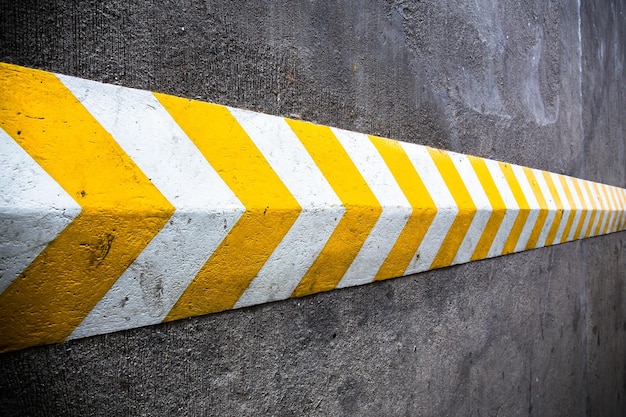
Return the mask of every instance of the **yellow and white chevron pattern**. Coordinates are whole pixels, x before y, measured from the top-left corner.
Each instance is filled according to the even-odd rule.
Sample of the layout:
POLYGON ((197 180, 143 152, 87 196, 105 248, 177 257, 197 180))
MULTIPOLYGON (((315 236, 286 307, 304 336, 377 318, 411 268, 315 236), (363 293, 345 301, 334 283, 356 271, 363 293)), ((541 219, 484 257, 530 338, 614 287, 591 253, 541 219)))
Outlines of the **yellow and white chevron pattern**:
POLYGON ((618 231, 625 230, 626 193, 624 189, 524 167, 243 110, 75 78, 0 63, 0 185, 0 351, 8 351, 331 290, 618 231))

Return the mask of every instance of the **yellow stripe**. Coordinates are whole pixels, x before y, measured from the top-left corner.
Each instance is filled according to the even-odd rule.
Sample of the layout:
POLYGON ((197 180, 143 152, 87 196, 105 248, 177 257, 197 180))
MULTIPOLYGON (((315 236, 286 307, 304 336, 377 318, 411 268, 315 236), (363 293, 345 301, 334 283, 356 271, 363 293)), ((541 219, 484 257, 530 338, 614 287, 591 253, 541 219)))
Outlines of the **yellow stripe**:
POLYGON ((599 220, 597 225, 593 232, 593 236, 598 236, 601 232, 602 228, 602 224, 605 220, 606 214, 604 203, 597 183, 591 181, 591 185, 595 190, 595 199, 599 212, 599 220))
POLYGON ((555 218, 551 226, 550 230, 546 239, 545 246, 548 246, 553 244, 559 227, 562 219, 564 208, 562 203, 559 197, 553 182, 552 177, 550 173, 545 171, 541 171, 544 177, 554 201, 556 206, 556 211, 555 218))
POLYGON ((226 107, 159 94, 155 95, 246 208, 245 212, 192 281, 166 317, 166 321, 233 308, 235 304, 296 220, 302 209, 250 138, 226 107))
POLYGON ((507 211, 506 206, 494 181, 489 171, 484 159, 471 156, 467 156, 488 198, 493 210, 483 232, 471 257, 472 261, 487 258, 489 251, 491 247, 507 211))
POLYGON ((82 208, 81 213, 36 258, 0 296, 0 350, 11 350, 44 343, 62 342, 72 332, 162 227, 174 209, 113 139, 53 74, 3 64, 0 68, 0 118, 3 127, 65 190, 82 208))
POLYGON ((561 239, 561 243, 566 241, 571 229, 576 216, 577 211, 575 207, 576 207, 573 197, 570 191, 564 176, 557 174, 558 177, 563 189, 569 204, 570 208, 570 212, 569 217, 563 232, 561 239))
POLYGON ((291 295, 297 297, 335 288, 357 255, 382 212, 381 206, 356 167, 329 127, 316 125, 310 123, 285 119, 291 127, 311 156, 345 207, 345 213, 321 252, 291 295))
POLYGON ((451 265, 462 242, 470 226, 476 211, 476 207, 449 154, 445 151, 428 148, 428 152, 436 165, 458 208, 458 213, 430 267, 432 269, 451 265))
POLYGON ((502 254, 508 254, 513 252, 521 234, 530 212, 530 207, 510 164, 499 162, 500 167, 514 196, 519 208, 519 212, 509 235, 503 249, 502 254))
POLYGON ((523 167, 523 170, 526 176, 537 201, 540 208, 537 219, 529 237, 525 250, 536 248, 538 241, 549 213, 549 208, 535 177, 534 173, 531 168, 523 167))
POLYGON ((584 237, 586 238, 592 235, 593 229, 593 225, 595 220, 598 213, 598 209, 597 202, 591 189, 590 182, 588 181, 582 180, 582 184, 583 184, 586 190, 591 207, 591 214, 590 218, 584 237))
POLYGON ((398 142, 378 137, 370 136, 370 139, 379 152, 412 207, 412 213, 392 249, 375 277, 375 281, 404 275, 430 225, 437 214, 437 208, 429 193, 403 148, 398 142))
POLYGON ((589 208, 583 197, 583 193, 580 186, 578 178, 571 178, 574 185, 575 191, 581 204, 582 208, 580 220, 577 226, 576 230, 574 234, 574 239, 579 239, 583 233, 583 228, 585 220, 589 212, 589 208))

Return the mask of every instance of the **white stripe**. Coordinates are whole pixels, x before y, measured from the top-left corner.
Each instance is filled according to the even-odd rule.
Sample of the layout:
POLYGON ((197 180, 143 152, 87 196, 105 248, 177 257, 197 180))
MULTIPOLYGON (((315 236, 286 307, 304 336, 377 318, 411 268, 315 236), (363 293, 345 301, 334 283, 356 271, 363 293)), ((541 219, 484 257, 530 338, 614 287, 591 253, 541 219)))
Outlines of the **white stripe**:
POLYGON ((467 156, 449 151, 448 153, 468 191, 476 208, 476 212, 452 263, 456 264, 469 262, 491 215, 493 209, 476 173, 473 168, 467 156))
POLYGON ((412 212, 412 208, 384 161, 367 135, 338 129, 332 129, 335 135, 346 151, 376 197, 383 210, 378 219, 354 260, 337 286, 339 288, 364 284, 372 281, 401 233, 412 212))
POLYGON ((284 119, 243 110, 229 109, 254 142, 302 208, 302 211, 296 221, 263 266, 255 278, 235 304, 236 308, 289 298, 300 281, 320 253, 345 212, 342 203, 318 167, 295 134, 284 119))
POLYGON ((519 207, 505 177, 498 162, 496 161, 485 159, 485 163, 504 202, 506 209, 506 213, 493 241, 487 257, 493 257, 501 255, 516 219, 519 214, 519 207))
POLYGON ((426 147, 407 143, 400 143, 407 154, 415 169, 422 180, 437 208, 437 212, 415 255, 405 271, 405 275, 422 271, 429 269, 458 213, 458 208, 426 147))
POLYGON ((511 164, 513 172, 527 201, 529 208, 529 213, 517 243, 514 250, 516 252, 524 251, 525 250, 535 225, 540 212, 540 207, 532 188, 522 166, 511 164))
POLYGON ((572 182, 572 177, 564 176, 564 178, 574 202, 576 211, 573 223, 566 241, 571 241, 575 239, 575 233, 581 221, 583 221, 582 216, 582 204, 572 182))
POLYGON ((65 190, 17 143, 0 127, 0 203, 0 293, 2 293, 53 239, 80 213, 81 208, 65 190))
POLYGON ((538 239, 535 247, 537 248, 545 246, 546 240, 553 223, 556 218, 556 205, 543 175, 543 171, 532 169, 538 185, 546 203, 549 211, 538 239))
POLYGON ((103 126, 164 195, 177 209, 166 224, 70 336, 74 338, 152 324, 161 322, 205 263, 242 214, 245 208, 159 102, 150 92, 119 87, 68 77, 59 76, 64 83, 103 126))
POLYGON ((562 236, 567 223, 571 214, 571 208, 568 200, 565 194, 560 181, 557 174, 553 173, 550 173, 553 183, 563 207, 563 212, 559 226, 553 242, 555 244, 559 244, 562 240, 562 236))

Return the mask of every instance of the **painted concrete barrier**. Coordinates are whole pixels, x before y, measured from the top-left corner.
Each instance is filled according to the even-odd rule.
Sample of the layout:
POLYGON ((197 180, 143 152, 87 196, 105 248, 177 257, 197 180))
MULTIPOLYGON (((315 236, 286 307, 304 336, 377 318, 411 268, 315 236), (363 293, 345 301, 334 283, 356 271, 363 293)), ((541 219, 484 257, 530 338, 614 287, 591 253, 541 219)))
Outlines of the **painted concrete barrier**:
POLYGON ((238 109, 75 78, 0 63, 0 340, 0 351, 8 351, 331 290, 623 230, 626 224, 626 190, 619 188, 534 169, 238 109))

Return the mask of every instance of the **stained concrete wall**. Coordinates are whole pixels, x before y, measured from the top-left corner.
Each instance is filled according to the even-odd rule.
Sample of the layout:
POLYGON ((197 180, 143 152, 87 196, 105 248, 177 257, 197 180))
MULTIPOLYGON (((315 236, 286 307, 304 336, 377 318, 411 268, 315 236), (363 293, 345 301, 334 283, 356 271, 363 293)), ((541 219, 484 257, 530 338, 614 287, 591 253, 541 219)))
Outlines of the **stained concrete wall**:
MULTIPOLYGON (((626 37, 625 1, 437 1, 269 1, 244 3, 225 1, 7 1, 0 2, 0 60, 86 78, 221 103, 525 165, 625 187, 626 179, 624 65, 626 37)), ((0 415, 477 415, 626 416, 626 235, 619 233, 368 285, 208 316, 0 355, 0 415)))

